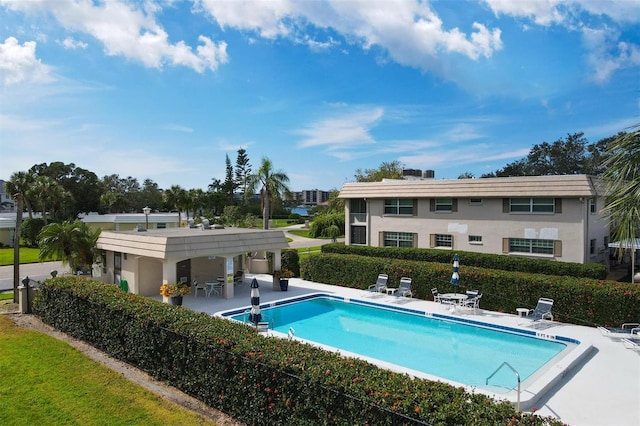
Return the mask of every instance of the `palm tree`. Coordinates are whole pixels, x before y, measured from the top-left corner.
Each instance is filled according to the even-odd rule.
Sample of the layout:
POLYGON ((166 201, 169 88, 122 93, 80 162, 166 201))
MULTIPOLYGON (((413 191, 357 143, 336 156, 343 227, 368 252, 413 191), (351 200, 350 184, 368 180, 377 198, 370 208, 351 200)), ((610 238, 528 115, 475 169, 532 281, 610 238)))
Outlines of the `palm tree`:
POLYGON ((270 212, 270 202, 275 200, 283 194, 290 192, 286 183, 290 181, 288 177, 283 171, 273 171, 272 163, 270 159, 263 157, 259 169, 253 174, 247 175, 247 185, 245 197, 252 197, 255 192, 260 188, 260 193, 263 211, 263 229, 268 229, 269 216, 270 212))
MULTIPOLYGON (((609 221, 611 228, 611 235, 614 241, 621 241, 620 251, 626 248, 633 248, 633 243, 639 234, 640 214, 640 124, 631 127, 629 132, 622 133, 611 142, 607 148, 608 157, 604 164, 605 171, 602 177, 605 179, 607 200, 603 210, 606 217, 609 221)), ((635 271, 632 269, 632 283, 635 271)))
POLYGON ((179 221, 178 222, 178 226, 180 226, 181 220, 181 209, 184 208, 187 203, 187 191, 178 185, 173 185, 168 189, 163 192, 163 200, 166 206, 170 209, 177 209, 179 221))
POLYGON ((48 225, 43 228, 39 235, 40 257, 41 261, 52 259, 61 259, 63 263, 68 264, 74 273, 77 267, 83 267, 92 263, 94 256, 95 245, 101 230, 93 230, 80 220, 72 221, 68 220, 62 223, 53 223, 48 225))
POLYGON ((24 204, 27 208, 29 215, 29 219, 33 218, 33 212, 31 203, 28 197, 31 188, 34 182, 34 176, 28 172, 17 172, 12 174, 9 180, 5 183, 6 187, 6 192, 13 197, 16 194, 22 194, 24 204))

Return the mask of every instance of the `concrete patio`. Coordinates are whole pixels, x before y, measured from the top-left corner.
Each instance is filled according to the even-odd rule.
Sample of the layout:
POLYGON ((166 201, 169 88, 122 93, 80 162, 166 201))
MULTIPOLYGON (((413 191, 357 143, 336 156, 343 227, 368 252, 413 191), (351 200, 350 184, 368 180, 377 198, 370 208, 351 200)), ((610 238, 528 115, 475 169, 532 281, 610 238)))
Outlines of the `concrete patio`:
MULTIPOLYGON (((541 397, 535 405, 537 415, 550 416, 571 425, 605 425, 636 426, 640 424, 640 352, 626 349, 622 343, 603 336, 596 328, 558 323, 546 323, 544 333, 570 337, 591 345, 593 349, 588 355, 562 377, 558 383, 541 397)), ((236 287, 234 299, 227 299, 214 295, 210 297, 189 295, 184 298, 184 308, 213 314, 227 310, 250 306, 250 283, 253 278, 258 279, 261 304, 277 300, 318 292, 353 298, 372 300, 364 291, 311 282, 295 278, 291 278, 287 293, 272 289, 272 279, 270 275, 255 275, 247 274, 242 285, 236 287)), ((405 299, 401 301, 403 307, 450 315, 513 327, 527 327, 527 320, 512 314, 480 311, 476 314, 461 310, 452 314, 447 305, 416 299, 405 299)), ((372 299, 378 303, 399 304, 398 299, 394 296, 379 295, 372 299)))

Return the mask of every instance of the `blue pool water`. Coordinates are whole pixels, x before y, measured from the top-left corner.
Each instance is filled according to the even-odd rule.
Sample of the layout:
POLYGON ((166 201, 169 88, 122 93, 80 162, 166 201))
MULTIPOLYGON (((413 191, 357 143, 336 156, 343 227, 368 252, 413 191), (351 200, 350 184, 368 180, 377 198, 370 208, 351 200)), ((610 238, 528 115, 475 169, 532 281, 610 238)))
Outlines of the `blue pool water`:
MULTIPOLYGON (((476 326, 397 311, 384 309, 322 297, 318 297, 294 303, 262 308, 263 321, 269 322, 272 329, 286 334, 292 326, 296 337, 382 361, 469 386, 485 387, 485 380, 505 361, 515 368, 523 381, 567 347, 563 342, 541 339, 531 336, 476 326)), ((491 380, 489 384, 506 390, 513 389, 517 383, 513 372, 503 368, 491 380)), ((239 314, 231 318, 241 321, 247 321, 247 315, 239 314)))

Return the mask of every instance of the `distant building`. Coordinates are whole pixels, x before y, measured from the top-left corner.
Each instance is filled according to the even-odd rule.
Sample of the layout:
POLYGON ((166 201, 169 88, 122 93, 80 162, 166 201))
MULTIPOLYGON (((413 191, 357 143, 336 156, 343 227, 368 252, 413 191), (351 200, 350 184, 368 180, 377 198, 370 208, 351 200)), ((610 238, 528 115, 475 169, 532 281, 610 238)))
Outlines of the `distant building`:
POLYGON ((14 211, 15 205, 14 200, 6 192, 6 188, 5 181, 0 179, 0 212, 10 212, 14 211))
POLYGON ((329 191, 324 191, 316 189, 312 190, 304 190, 296 193, 296 198, 298 203, 303 206, 315 206, 325 204, 329 201, 329 191))
POLYGON ((180 225, 178 219, 178 212, 174 213, 150 213, 147 218, 143 213, 102 214, 94 213, 78 215, 79 219, 93 229, 100 229, 104 231, 128 231, 146 227, 148 221, 148 229, 157 229, 178 228, 180 225))

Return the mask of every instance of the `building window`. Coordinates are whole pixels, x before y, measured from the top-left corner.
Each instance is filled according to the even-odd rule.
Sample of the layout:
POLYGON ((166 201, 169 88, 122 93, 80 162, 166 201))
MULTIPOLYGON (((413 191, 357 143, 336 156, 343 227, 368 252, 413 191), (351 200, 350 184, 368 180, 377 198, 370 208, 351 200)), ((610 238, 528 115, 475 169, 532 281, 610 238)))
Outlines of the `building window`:
POLYGON ((392 232, 383 232, 383 245, 386 247, 413 247, 414 233, 392 232))
POLYGON ((444 234, 435 234, 435 247, 441 247, 452 248, 453 246, 453 240, 452 235, 444 234))
POLYGON ((165 229, 167 228, 167 224, 165 223, 157 223, 156 225, 156 229, 165 229))
POLYGON ((482 199, 480 198, 470 198, 469 201, 469 205, 482 205, 482 199))
POLYGON ((590 214, 595 214, 597 211, 597 203, 595 198, 590 198, 589 201, 590 214))
POLYGON ((477 245, 482 244, 482 236, 474 235, 470 235, 469 234, 468 239, 469 244, 473 244, 477 245))
POLYGON ((590 242, 590 253, 591 255, 595 255, 596 251, 596 239, 591 239, 590 242))
POLYGON ((351 226, 350 229, 351 236, 350 243, 360 245, 367 245, 366 234, 366 226, 351 226))
POLYGON ((520 253, 541 254, 554 255, 554 240, 533 239, 511 238, 509 240, 509 252, 520 253))
POLYGON ((510 198, 510 213, 554 213, 555 209, 555 198, 510 198))
POLYGON ((435 211, 448 212, 452 212, 453 210, 453 199, 451 198, 437 198, 435 201, 435 211))
POLYGON ((414 214, 414 199, 395 199, 385 199, 384 204, 384 214, 389 215, 406 215, 410 216, 414 214))

